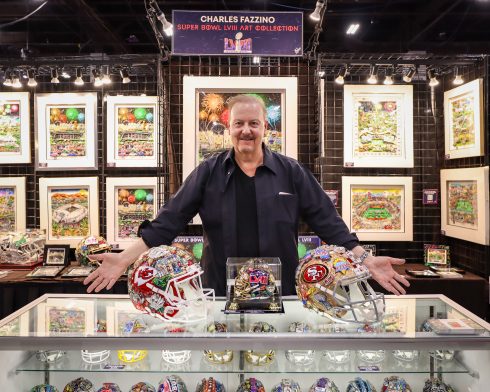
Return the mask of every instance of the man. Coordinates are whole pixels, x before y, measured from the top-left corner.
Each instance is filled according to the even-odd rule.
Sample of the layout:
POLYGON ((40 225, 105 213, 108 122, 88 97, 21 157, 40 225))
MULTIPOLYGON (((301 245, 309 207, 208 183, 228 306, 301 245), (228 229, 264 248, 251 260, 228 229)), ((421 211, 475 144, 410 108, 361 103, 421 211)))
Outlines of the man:
POLYGON ((144 222, 140 227, 140 238, 129 248, 119 254, 106 254, 91 256, 92 259, 102 261, 102 265, 85 279, 84 284, 91 283, 87 290, 98 292, 104 288, 110 289, 126 269, 142 253, 151 247, 171 243, 198 212, 203 222, 204 240, 202 266, 205 272, 203 282, 204 287, 214 288, 217 295, 226 295, 226 261, 228 257, 257 257, 278 256, 282 263, 282 291, 285 296, 295 294, 294 275, 297 264, 297 241, 299 216, 327 243, 346 247, 363 260, 374 278, 387 290, 395 294, 405 294, 402 285, 409 286, 409 282, 393 270, 392 264, 403 264, 404 260, 387 257, 374 257, 367 254, 359 244, 357 238, 351 234, 328 197, 311 173, 295 160, 270 151, 262 142, 266 127, 266 110, 262 101, 253 96, 238 95, 228 102, 230 117, 229 129, 234 149, 207 159, 192 172, 178 191, 161 209, 153 222, 144 222))

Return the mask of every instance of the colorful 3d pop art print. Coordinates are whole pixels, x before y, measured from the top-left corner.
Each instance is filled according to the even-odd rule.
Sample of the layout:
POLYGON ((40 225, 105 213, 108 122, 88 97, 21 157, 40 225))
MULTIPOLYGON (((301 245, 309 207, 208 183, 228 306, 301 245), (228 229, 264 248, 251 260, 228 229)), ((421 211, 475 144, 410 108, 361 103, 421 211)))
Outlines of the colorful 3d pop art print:
POLYGON ((477 79, 473 81, 457 87, 444 93, 445 140, 445 149, 446 159, 461 158, 475 156, 479 156, 484 154, 484 122, 483 118, 484 114, 483 105, 483 79, 477 79))
POLYGON ((489 232, 489 167, 484 167, 457 169, 451 169, 441 170, 441 227, 442 233, 448 236, 457 238, 485 245, 490 245, 489 232))
POLYGON ((44 302, 39 303, 37 309, 37 330, 39 336, 46 336, 62 334, 71 334, 82 335, 93 334, 95 325, 94 320, 94 305, 93 301, 75 300, 71 301, 69 305, 61 299, 49 298, 44 302))
POLYGON ((39 183, 40 207, 40 228, 46 230, 46 243, 51 244, 68 244, 72 247, 76 247, 80 240, 89 235, 99 235, 98 177, 71 177, 69 178, 40 178, 39 183))
POLYGON ((351 231, 355 232, 361 241, 413 241, 412 215, 412 177, 342 177, 342 217, 351 231))
POLYGON ((158 101, 158 97, 154 96, 107 96, 107 165, 119 167, 157 167, 158 147, 158 126, 159 122, 158 101))
POLYGON ((3 233, 11 231, 24 231, 26 227, 26 177, 0 177, 0 233, 3 233))
POLYGON ((97 169, 97 150, 96 146, 97 138, 96 126, 97 110, 97 93, 62 93, 60 94, 35 94, 36 136, 37 145, 36 154, 37 168, 46 170, 63 169, 97 169))
POLYGON ((16 92, 14 93, 0 93, 0 164, 25 163, 31 163, 31 158, 29 128, 30 115, 29 104, 29 93, 25 92, 16 92))
POLYGON ((143 221, 154 219, 157 209, 156 197, 157 191, 157 177, 144 177, 136 178, 120 177, 118 178, 107 178, 106 183, 107 211, 107 240, 114 248, 124 249, 137 239, 137 231, 139 226, 143 221))
POLYGON ((293 77, 202 77, 184 76, 183 109, 183 180, 187 177, 195 167, 205 159, 215 153, 227 150, 232 146, 228 128, 229 112, 226 107, 227 101, 232 97, 239 94, 249 94, 257 97, 263 101, 267 110, 267 129, 263 142, 272 150, 294 158, 297 158, 297 78, 293 77))
POLYGON ((397 85, 388 86, 368 85, 344 85, 344 166, 349 167, 413 167, 413 87, 397 85))

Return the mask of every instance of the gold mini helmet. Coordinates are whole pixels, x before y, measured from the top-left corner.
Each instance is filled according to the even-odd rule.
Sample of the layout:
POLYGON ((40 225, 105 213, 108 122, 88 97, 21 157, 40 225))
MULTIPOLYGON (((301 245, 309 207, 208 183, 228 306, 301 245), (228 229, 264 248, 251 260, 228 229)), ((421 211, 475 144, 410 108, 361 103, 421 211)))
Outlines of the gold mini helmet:
MULTIPOLYGON (((252 350, 247 350, 245 354, 245 359, 253 365, 263 365, 270 364, 274 360, 275 356, 275 350, 269 350, 266 352, 260 352, 252 350)), ((271 333, 276 332, 275 327, 268 323, 259 321, 255 323, 250 327, 249 332, 254 333, 271 333)))
MULTIPOLYGON (((227 363, 232 361, 233 357, 233 351, 226 349, 220 351, 204 350, 204 356, 206 360, 214 364, 222 364, 227 363)), ((220 333, 227 332, 227 326, 225 323, 217 322, 212 322, 206 326, 206 331, 209 333, 220 333)))
POLYGON ((90 265, 99 264, 96 262, 92 262, 88 257, 88 256, 96 254, 106 253, 111 251, 112 247, 108 243, 103 237, 99 236, 90 235, 82 239, 78 244, 75 251, 75 256, 77 261, 82 265, 90 265))
POLYGON ((118 356, 119 360, 125 363, 133 363, 138 362, 144 359, 147 355, 147 350, 118 350, 118 356))
POLYGON ((346 251, 343 247, 324 245, 308 252, 300 262, 296 270, 296 288, 297 294, 305 307, 312 310, 337 322, 365 324, 380 322, 383 318, 385 306, 384 301, 384 295, 374 291, 367 281, 370 276, 368 269, 361 264, 350 251, 346 251))

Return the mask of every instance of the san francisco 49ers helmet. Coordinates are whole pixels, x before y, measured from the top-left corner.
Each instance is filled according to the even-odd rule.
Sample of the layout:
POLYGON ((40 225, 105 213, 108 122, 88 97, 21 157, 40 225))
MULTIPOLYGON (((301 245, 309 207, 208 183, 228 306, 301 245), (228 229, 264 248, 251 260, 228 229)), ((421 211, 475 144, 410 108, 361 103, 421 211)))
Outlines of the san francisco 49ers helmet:
POLYGON ((315 311, 337 322, 354 323, 365 325, 382 321, 385 307, 384 295, 374 291, 367 281, 370 276, 368 269, 361 264, 350 251, 346 251, 343 247, 324 245, 308 252, 300 262, 296 270, 296 290, 299 297, 305 307, 315 311))
POLYGON ((142 254, 134 264, 128 275, 128 289, 130 298, 136 308, 164 321, 189 322, 196 322, 205 320, 207 316, 207 299, 214 300, 214 290, 202 288, 201 276, 203 272, 199 264, 192 255, 183 249, 163 245, 152 248, 142 254))

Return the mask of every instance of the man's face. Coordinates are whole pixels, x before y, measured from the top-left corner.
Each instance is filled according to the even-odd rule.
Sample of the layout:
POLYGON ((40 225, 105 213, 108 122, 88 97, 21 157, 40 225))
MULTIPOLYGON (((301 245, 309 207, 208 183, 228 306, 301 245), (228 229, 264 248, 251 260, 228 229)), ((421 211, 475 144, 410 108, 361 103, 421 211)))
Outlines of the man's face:
POLYGON ((230 115, 230 133, 235 152, 247 154, 253 153, 261 149, 261 145, 265 130, 265 120, 263 110, 259 104, 252 102, 237 102, 232 108, 230 115))

